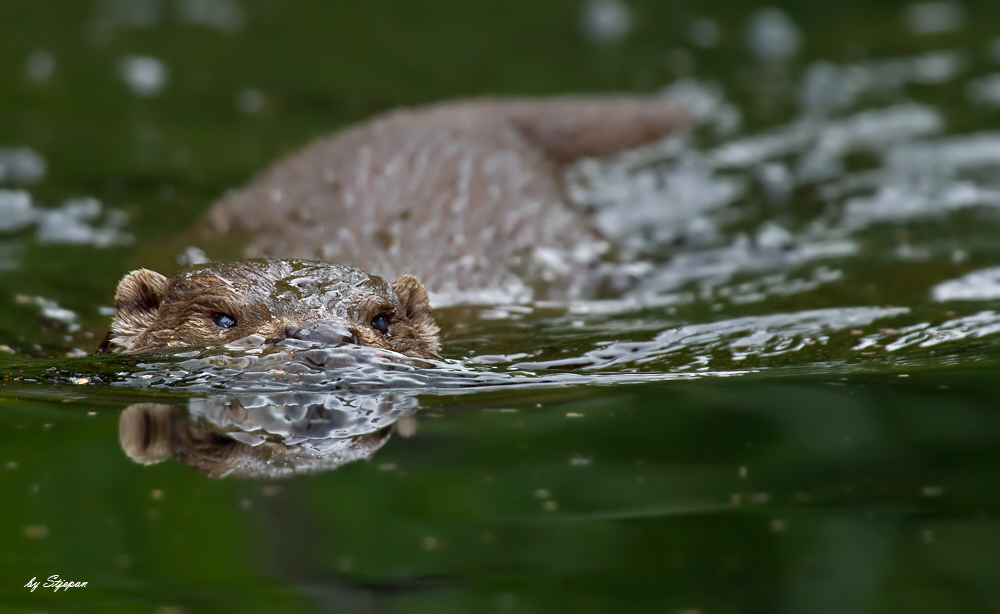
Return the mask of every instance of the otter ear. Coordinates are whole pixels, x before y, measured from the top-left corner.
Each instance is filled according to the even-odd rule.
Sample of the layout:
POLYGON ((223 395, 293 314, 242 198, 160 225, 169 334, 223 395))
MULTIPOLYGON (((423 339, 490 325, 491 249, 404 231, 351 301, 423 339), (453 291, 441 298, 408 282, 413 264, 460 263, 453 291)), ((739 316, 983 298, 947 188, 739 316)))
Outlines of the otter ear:
POLYGON ((402 309, 402 315, 408 319, 415 322, 426 319, 432 319, 430 301, 425 287, 413 275, 402 275, 393 284, 393 288, 397 295, 402 309))
MULTIPOLYGON (((430 302, 426 289, 413 275, 403 275, 393 283, 393 287, 398 297, 401 310, 400 315, 409 321, 419 341, 412 350, 416 356, 438 359, 440 350, 439 329, 432 316, 430 302)), ((410 353, 404 350, 403 353, 410 353)))
POLYGON ((155 323, 158 310, 170 282, 165 276, 147 269, 139 269, 129 273, 120 282, 115 295, 115 314, 109 339, 110 343, 118 348, 127 349, 133 339, 155 323))
POLYGON ((118 286, 115 296, 115 307, 118 316, 142 317, 153 314, 157 311, 163 299, 170 281, 164 276, 156 272, 146 269, 139 269, 131 272, 122 279, 118 286))

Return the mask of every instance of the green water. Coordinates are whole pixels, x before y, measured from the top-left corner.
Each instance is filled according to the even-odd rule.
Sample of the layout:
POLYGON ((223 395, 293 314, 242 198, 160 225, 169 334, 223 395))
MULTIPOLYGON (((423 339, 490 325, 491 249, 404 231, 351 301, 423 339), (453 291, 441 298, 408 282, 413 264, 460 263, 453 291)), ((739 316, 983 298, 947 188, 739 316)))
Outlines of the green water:
MULTIPOLYGON (((1000 610, 1000 505, 1000 385, 995 377, 1000 335, 961 319, 1000 307, 1000 300, 934 303, 928 288, 1000 262, 996 210, 970 207, 935 217, 873 224, 851 234, 860 251, 829 266, 839 273, 811 290, 765 290, 761 300, 701 299, 622 312, 575 315, 551 307, 497 315, 460 307, 440 312, 446 359, 501 354, 490 374, 514 373, 511 385, 416 395, 420 410, 370 460, 283 480, 208 479, 176 459, 146 466, 130 461, 119 442, 120 412, 135 403, 159 402, 182 410, 205 390, 138 385, 149 364, 76 356, 96 347, 109 322, 97 309, 110 304, 118 278, 137 265, 176 270, 177 236, 220 195, 311 138, 393 107, 475 95, 657 90, 685 75, 718 81, 743 115, 742 136, 787 123, 796 113, 795 95, 774 86, 819 59, 840 63, 913 57, 930 50, 961 50, 964 68, 946 83, 909 83, 887 101, 922 103, 942 116, 941 136, 987 133, 1000 127, 1000 112, 968 100, 966 82, 995 72, 987 46, 999 34, 1000 12, 992 3, 964 4, 964 24, 955 31, 917 35, 905 26, 903 2, 788 2, 780 5, 799 27, 803 47, 783 76, 758 68, 746 51, 744 32, 757 4, 630 2, 634 30, 618 43, 599 43, 582 36, 578 1, 347 3, 234 0, 239 20, 185 24, 179 2, 0 2, 0 147, 29 146, 46 160, 45 177, 22 187, 42 209, 85 196, 127 213, 132 243, 107 247, 41 243, 30 228, 0 234, 0 346, 0 429, 0 612, 550 612, 995 612, 1000 610), (637 362, 609 362, 538 384, 517 380, 517 361, 574 359, 608 342, 646 342, 661 330, 808 310, 891 305, 910 311, 856 324, 789 333, 804 349, 736 358, 715 341, 637 362), (157 57, 169 71, 161 91, 147 98, 132 93, 117 72, 122 57, 157 57), (973 330, 938 345, 886 348, 923 323, 938 333, 973 330), (693 17, 711 17, 721 32, 718 44, 705 49, 689 41, 688 25, 693 17), (75 313, 77 327, 43 315, 33 297, 44 297, 75 313), (60 592, 23 585, 56 575, 89 585, 60 592), (866 336, 879 342, 868 349, 852 350, 866 336)), ((798 230, 824 206, 813 187, 801 187, 776 206, 754 189, 732 204, 722 231, 727 237, 769 219, 798 230)), ((870 168, 874 155, 848 156, 842 174, 870 168)), ((758 273, 742 271, 723 289, 761 282, 758 273)), ((995 163, 978 169, 980 185, 992 185, 995 163)), ((812 265, 793 265, 792 276, 812 279, 812 265)), ((531 375, 566 375, 541 364, 531 375)))

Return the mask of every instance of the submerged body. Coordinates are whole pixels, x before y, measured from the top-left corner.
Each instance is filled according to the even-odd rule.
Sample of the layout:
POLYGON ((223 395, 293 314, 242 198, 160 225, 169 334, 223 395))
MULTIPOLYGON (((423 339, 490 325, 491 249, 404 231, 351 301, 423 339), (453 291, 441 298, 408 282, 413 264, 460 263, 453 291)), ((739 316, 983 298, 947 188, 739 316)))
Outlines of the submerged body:
POLYGON ((674 105, 649 96, 585 96, 556 98, 462 101, 396 111, 320 139, 279 161, 247 187, 215 204, 202 222, 202 247, 211 254, 213 241, 230 232, 250 237, 243 250, 244 257, 302 258, 349 264, 390 280, 407 273, 418 277, 435 296, 435 302, 481 302, 500 295, 504 301, 591 296, 600 291, 602 252, 608 246, 582 216, 568 205, 562 181, 562 166, 579 158, 605 156, 660 139, 686 124, 686 115, 674 105))

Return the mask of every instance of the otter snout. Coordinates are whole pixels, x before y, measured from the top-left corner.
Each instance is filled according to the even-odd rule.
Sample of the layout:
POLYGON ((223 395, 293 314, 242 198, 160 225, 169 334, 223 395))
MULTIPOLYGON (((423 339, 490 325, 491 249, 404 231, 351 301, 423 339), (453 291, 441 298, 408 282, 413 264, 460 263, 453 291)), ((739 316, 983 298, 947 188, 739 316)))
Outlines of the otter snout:
POLYGON ((343 344, 360 344, 358 334, 346 327, 325 322, 313 322, 301 326, 285 329, 286 338, 315 342, 328 345, 343 344))

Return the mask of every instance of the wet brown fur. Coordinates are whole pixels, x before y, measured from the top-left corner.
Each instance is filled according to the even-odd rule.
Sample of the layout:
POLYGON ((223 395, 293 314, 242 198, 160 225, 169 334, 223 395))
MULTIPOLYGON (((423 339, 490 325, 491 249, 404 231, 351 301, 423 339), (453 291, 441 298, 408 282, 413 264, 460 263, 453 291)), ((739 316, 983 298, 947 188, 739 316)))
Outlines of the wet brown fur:
POLYGON ((329 322, 349 330, 358 344, 391 350, 414 357, 439 358, 438 328, 433 319, 426 290, 413 276, 402 276, 391 286, 382 279, 345 266, 299 261, 252 260, 204 266, 169 279, 146 268, 131 272, 120 282, 115 299, 116 311, 110 332, 101 347, 100 353, 139 353, 160 349, 222 345, 254 334, 272 342, 283 340, 291 329, 318 322, 329 322), (212 321, 215 314, 226 314, 236 321, 236 327, 222 329, 212 321), (384 316, 390 325, 387 335, 372 327, 372 319, 384 316))
POLYGON ((531 286, 539 299, 592 295, 598 287, 593 262, 567 256, 565 268, 555 272, 533 254, 539 248, 571 255, 582 244, 600 239, 597 232, 567 203, 562 177, 562 166, 582 158, 607 156, 663 138, 688 124, 688 115, 674 104, 650 96, 592 95, 531 99, 485 99, 460 101, 394 111, 319 139, 275 163, 251 184, 214 204, 199 226, 201 244, 209 254, 216 242, 226 243, 225 236, 248 237, 242 253, 247 257, 292 257, 346 263, 389 279, 412 273, 434 293, 495 291, 518 279, 531 286))

